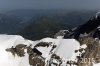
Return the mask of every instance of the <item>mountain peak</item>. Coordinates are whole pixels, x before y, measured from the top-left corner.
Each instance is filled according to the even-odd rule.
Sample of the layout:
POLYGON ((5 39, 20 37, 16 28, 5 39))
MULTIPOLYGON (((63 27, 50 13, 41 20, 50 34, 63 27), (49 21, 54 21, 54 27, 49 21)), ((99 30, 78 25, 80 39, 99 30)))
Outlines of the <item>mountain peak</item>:
POLYGON ((99 15, 100 17, 100 11, 98 11, 95 16, 96 19, 99 15))
MULTIPOLYGON (((95 34, 95 33, 98 29, 100 25, 100 16, 99 16, 96 18, 91 19, 84 24, 79 26, 74 30, 69 33, 71 34, 65 34, 65 38, 72 38, 70 37, 77 39, 79 39, 80 34, 82 34, 87 33, 87 34, 91 33, 95 34)), ((94 36, 94 35, 93 34, 93 36, 94 36)))

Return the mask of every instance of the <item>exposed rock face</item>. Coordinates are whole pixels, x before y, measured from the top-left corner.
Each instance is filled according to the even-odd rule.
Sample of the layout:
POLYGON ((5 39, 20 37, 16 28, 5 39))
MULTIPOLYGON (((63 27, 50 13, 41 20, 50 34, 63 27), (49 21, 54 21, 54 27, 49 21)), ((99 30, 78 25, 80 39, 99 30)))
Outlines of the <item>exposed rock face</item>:
POLYGON ((37 47, 41 46, 44 47, 49 47, 50 44, 51 46, 52 42, 41 42, 36 45, 34 46, 37 47))
POLYGON ((55 37, 53 38, 57 38, 59 36, 64 36, 64 35, 69 33, 69 31, 67 30, 61 30, 53 36, 55 37))
POLYGON ((12 48, 9 48, 5 50, 11 52, 15 57, 15 53, 16 54, 21 57, 23 57, 25 53, 24 50, 26 47, 27 46, 23 44, 20 44, 16 45, 15 49, 12 45, 12 48))
POLYGON ((86 50, 85 48, 85 53, 82 54, 78 59, 78 65, 76 66, 87 66, 85 65, 89 66, 92 66, 94 61, 94 63, 100 63, 100 44, 99 39, 96 39, 88 36, 84 38, 81 38, 80 43, 82 44, 86 44, 87 46, 86 50))
POLYGON ((44 59, 39 58, 41 57, 35 56, 35 57, 30 55, 29 58, 30 60, 29 61, 30 65, 35 66, 45 66, 45 64, 43 60, 44 59), (33 59, 33 57, 34 57, 34 58, 33 59))
POLYGON ((55 54, 52 54, 51 58, 49 62, 49 66, 53 66, 51 65, 56 66, 61 66, 62 62, 61 58, 55 54), (55 62, 56 61, 58 62, 55 62))
POLYGON ((99 27, 100 25, 100 16, 99 16, 96 18, 91 19, 84 24, 77 27, 75 30, 71 29, 72 30, 68 33, 70 34, 66 34, 65 33, 64 38, 74 38, 78 40, 80 35, 81 34, 88 33, 88 34, 92 32, 93 33, 93 37, 98 37, 100 33, 100 30, 99 32, 97 27, 99 27))
POLYGON ((28 48, 27 46, 27 52, 29 55, 29 64, 33 66, 44 66, 45 65, 45 61, 43 57, 37 53, 33 51, 33 50, 30 45, 28 48))
POLYGON ((26 48, 27 50, 27 52, 29 56, 29 64, 33 66, 45 66, 45 61, 43 57, 37 53, 33 51, 34 50, 30 47, 32 46, 28 46, 23 44, 19 44, 15 46, 15 49, 14 47, 8 48, 7 47, 6 51, 11 52, 15 57, 15 53, 16 54, 21 57, 25 56, 25 52, 24 52, 26 48))

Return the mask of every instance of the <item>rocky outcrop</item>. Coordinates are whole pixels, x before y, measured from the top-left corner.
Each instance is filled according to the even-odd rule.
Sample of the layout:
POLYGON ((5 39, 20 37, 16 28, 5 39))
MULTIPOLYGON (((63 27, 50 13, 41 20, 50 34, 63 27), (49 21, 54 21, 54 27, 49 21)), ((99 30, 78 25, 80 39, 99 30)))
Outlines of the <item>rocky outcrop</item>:
POLYGON ((100 63, 100 43, 98 38, 95 38, 87 36, 88 37, 82 38, 80 40, 81 45, 82 44, 86 44, 87 46, 86 50, 85 48, 85 53, 81 54, 80 58, 79 56, 77 63, 78 61, 78 65, 76 66, 92 66, 94 62, 95 63, 100 63))
POLYGON ((18 46, 17 44, 15 48, 12 46, 11 48, 7 48, 6 51, 11 52, 15 57, 15 53, 16 54, 21 57, 26 56, 23 54, 25 54, 24 50, 26 47, 26 45, 22 44, 18 44, 18 46))
POLYGON ((27 49, 27 53, 29 56, 29 64, 33 66, 45 66, 45 60, 38 52, 34 52, 34 50, 35 49, 31 48, 31 45, 29 46, 23 44, 19 44, 15 46, 15 48, 12 46, 11 48, 7 48, 6 50, 7 52, 11 52, 13 56, 14 54, 14 57, 16 53, 19 57, 24 57, 25 55, 25 49, 27 49))
POLYGON ((65 38, 74 38, 78 40, 80 35, 81 34, 88 33, 88 34, 92 32, 93 33, 93 37, 98 37, 98 34, 100 34, 100 32, 99 32, 97 27, 99 27, 100 25, 100 16, 96 17, 98 18, 93 18, 86 22, 86 23, 75 28, 74 31, 72 28, 71 31, 70 30, 69 34, 65 34, 64 37, 65 38))

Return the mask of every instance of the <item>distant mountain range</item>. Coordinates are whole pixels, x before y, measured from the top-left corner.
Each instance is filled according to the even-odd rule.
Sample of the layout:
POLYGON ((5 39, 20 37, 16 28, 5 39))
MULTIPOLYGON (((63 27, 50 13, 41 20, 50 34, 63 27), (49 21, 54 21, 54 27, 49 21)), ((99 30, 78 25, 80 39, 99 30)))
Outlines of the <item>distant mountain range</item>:
POLYGON ((61 10, 37 10, 27 9, 29 10, 25 9, 21 9, 19 10, 15 10, 9 11, 4 14, 0 14, 0 33, 3 34, 18 34, 24 36, 24 37, 29 39, 34 40, 40 39, 46 37, 51 37, 60 30, 69 29, 70 29, 85 23, 86 22, 90 19, 90 17, 95 15, 96 11, 77 11, 61 10))
MULTIPOLYGON (((8 66, 6 65, 13 66, 34 66, 100 66, 100 16, 98 15, 97 17, 93 16, 93 17, 91 16, 89 20, 85 22, 85 23, 78 26, 74 27, 74 24, 70 25, 72 24, 64 22, 59 21, 61 17, 59 18, 58 19, 58 15, 56 16, 51 16, 53 17, 47 16, 42 16, 36 19, 37 20, 31 19, 28 22, 22 23, 19 21, 18 20, 18 25, 19 27, 21 23, 22 24, 21 28, 19 28, 20 30, 14 34, 20 34, 18 35, 0 35, 0 56, 1 58, 0 62, 3 62, 1 63, 0 64, 2 66, 8 66), (22 29, 21 29, 24 25, 25 27, 22 29), (37 41, 30 41, 32 40, 36 40, 37 41), (27 39, 31 39, 31 40, 27 40, 27 39), (21 37, 24 36, 25 38, 21 37), (23 36, 18 36, 21 35, 23 36), (26 25, 27 24, 29 25, 26 25), (57 32, 59 33, 56 33, 57 32), (53 38, 50 38, 51 37, 53 38), (39 40, 40 39, 42 40, 39 40), (13 63, 10 63, 11 62, 13 63)), ((6 23, 5 19, 4 22, 5 20, 4 25, 9 24, 9 26, 11 22, 6 23)), ((2 24, 3 19, 1 19, 1 23, 0 24, 2 24)), ((16 20, 14 23, 16 24, 16 20)), ((12 29, 15 29, 12 27, 11 25, 12 29)), ((8 22, 9 20, 6 19, 8 22)), ((11 19, 13 22, 12 18, 11 19)), ((16 27, 18 26, 13 26, 16 27)), ((5 17, 4 15, 3 17, 5 17)), ((70 19, 71 21, 71 18, 70 19)))
POLYGON ((68 24, 76 26, 80 25, 84 23, 89 20, 91 16, 96 15, 94 14, 98 11, 94 10, 96 11, 86 10, 81 11, 83 10, 74 10, 76 11, 68 10, 39 10, 25 9, 16 9, 18 10, 14 10, 6 12, 7 15, 19 17, 24 19, 23 20, 26 22, 29 22, 31 18, 31 20, 37 20, 41 18, 42 17, 48 17, 53 20, 61 22, 66 22, 68 24))
POLYGON ((13 16, 9 16, 2 14, 0 14, 0 33, 3 34, 1 33, 5 34, 9 34, 17 32, 20 27, 21 29, 21 24, 20 24, 22 20, 18 18, 13 16))

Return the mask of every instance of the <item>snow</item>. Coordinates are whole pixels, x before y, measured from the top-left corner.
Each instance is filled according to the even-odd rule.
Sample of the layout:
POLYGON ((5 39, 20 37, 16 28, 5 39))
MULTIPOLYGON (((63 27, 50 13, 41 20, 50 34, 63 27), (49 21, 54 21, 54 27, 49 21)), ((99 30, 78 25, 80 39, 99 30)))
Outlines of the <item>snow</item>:
POLYGON ((93 64, 93 66, 100 66, 100 63, 96 63, 98 64, 93 64))
MULTIPOLYGON (((82 51, 82 53, 78 51, 76 54, 75 52, 71 55, 73 56, 69 59, 77 62, 77 60, 76 56, 80 56, 81 54, 85 52, 86 51, 82 51)), ((81 48, 85 49, 87 47, 86 44, 84 44, 80 46, 75 50, 79 50, 81 48)))
MULTIPOLYGON (((42 56, 47 59, 46 60, 46 61, 50 60, 52 53, 53 53, 59 56, 63 61, 67 61, 72 58, 72 57, 75 52, 75 50, 80 48, 80 46, 79 42, 74 39, 63 39, 62 36, 58 36, 56 39, 52 38, 45 38, 39 41, 44 42, 52 42, 51 46, 52 45, 56 45, 57 47, 55 49, 54 48, 52 52, 49 51, 52 49, 52 46, 46 47, 37 47, 37 48, 41 53, 42 51, 42 56)), ((55 60, 53 60, 53 62, 58 62, 55 60)), ((85 47, 85 46, 84 45, 84 47, 85 47)), ((75 57, 76 57, 76 56, 75 55, 75 57)), ((66 63, 65 62, 65 64, 66 64, 66 63)), ((64 65, 64 64, 63 63, 63 65, 64 65)))
MULTIPOLYGON (((46 58, 45 59, 45 63, 48 64, 47 61, 50 60, 52 54, 55 54, 59 56, 62 60, 63 61, 62 66, 66 66, 66 61, 70 60, 70 59, 75 61, 76 56, 77 56, 81 53, 77 52, 79 53, 75 53, 75 50, 77 50, 81 48, 86 48, 87 46, 85 44, 81 46, 80 45, 80 44, 77 40, 73 39, 63 39, 62 36, 60 36, 56 38, 46 38, 36 41, 27 40, 20 36, 16 35, 0 35, 0 66, 31 66, 29 63, 29 56, 27 52, 27 49, 23 50, 25 51, 25 55, 24 57, 20 57, 17 55, 13 56, 12 53, 6 51, 7 48, 12 48, 10 47, 15 46, 19 44, 24 44, 28 46, 32 45, 32 47, 33 49, 35 45, 41 42, 50 42, 52 43, 48 46, 50 47, 41 47, 43 46, 36 47, 38 51, 39 50, 42 54, 42 57, 46 58), (51 51, 51 50, 53 46, 54 45, 58 46, 56 47, 51 51)), ((60 63, 55 59, 51 61, 54 61, 52 62, 58 63, 60 63)), ((94 66, 100 66, 100 63, 96 64, 92 65, 94 66)))
POLYGON ((38 47, 40 48, 36 48, 41 52, 42 52, 42 56, 45 58, 47 58, 50 51, 52 47, 47 47, 49 48, 45 47, 38 47))
POLYGON ((75 39, 63 39, 58 48, 58 49, 54 52, 58 55, 64 60, 70 59, 75 51, 75 48, 76 50, 79 46, 78 40, 77 42, 75 39))
POLYGON ((100 17, 100 11, 98 11, 95 16, 96 19, 99 15, 100 17))
POLYGON ((43 38, 43 39, 39 41, 44 42, 53 42, 55 40, 51 38, 43 38))
POLYGON ((28 54, 26 52, 24 57, 19 57, 17 55, 15 57, 11 53, 6 51, 7 48, 11 48, 13 46, 17 45, 17 44, 23 44, 23 43, 27 45, 29 45, 31 41, 29 43, 22 37, 17 35, 0 35, 0 66, 30 66, 28 62, 29 60, 28 60, 28 54), (26 43, 25 43, 26 42, 26 43))

